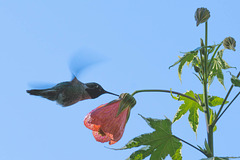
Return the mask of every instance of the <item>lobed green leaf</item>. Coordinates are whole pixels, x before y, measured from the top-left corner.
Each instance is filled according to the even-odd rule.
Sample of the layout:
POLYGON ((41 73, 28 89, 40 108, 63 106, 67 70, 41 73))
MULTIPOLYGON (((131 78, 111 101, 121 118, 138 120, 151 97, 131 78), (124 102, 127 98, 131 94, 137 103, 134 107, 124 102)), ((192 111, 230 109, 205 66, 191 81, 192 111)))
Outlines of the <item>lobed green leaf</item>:
POLYGON ((157 131, 160 131, 167 132, 167 134, 171 134, 171 128, 172 122, 168 119, 163 120, 150 118, 146 118, 139 114, 147 123, 149 126, 157 131))
POLYGON ((157 119, 150 118, 146 118, 141 115, 142 118, 146 121, 148 125, 154 129, 156 130, 151 133, 143 134, 129 141, 124 147, 120 148, 122 150, 140 146, 145 145, 142 148, 132 153, 128 159, 129 160, 140 160, 145 158, 151 155, 150 160, 154 160, 157 159, 161 160, 165 159, 167 155, 169 155, 175 160, 182 160, 181 151, 181 149, 182 145, 180 141, 172 135, 171 126, 172 126, 172 122, 168 119, 161 120, 157 119))
POLYGON ((183 57, 180 57, 180 59, 172 65, 169 67, 169 69, 174 66, 178 64, 179 63, 180 63, 178 69, 178 75, 181 82, 181 79, 182 69, 184 65, 186 62, 191 63, 193 60, 196 55, 197 57, 198 51, 199 50, 195 50, 190 52, 185 53, 183 57))
POLYGON ((148 146, 150 145, 143 147, 140 149, 132 153, 128 159, 126 160, 141 160, 147 157, 153 152, 154 148, 153 146, 148 146))
POLYGON ((235 68, 230 66, 229 66, 227 62, 221 57, 223 57, 223 53, 224 49, 220 50, 219 50, 216 57, 214 58, 209 67, 210 67, 209 69, 209 73, 208 80, 209 78, 208 85, 208 89, 209 87, 213 81, 214 77, 216 76, 218 80, 223 86, 225 89, 224 80, 224 76, 222 70, 224 69, 235 68))
MULTIPOLYGON (((183 115, 187 113, 188 110, 190 114, 189 113, 188 119, 191 127, 196 134, 199 122, 199 118, 198 109, 201 108, 202 108, 198 103, 192 100, 187 98, 187 97, 180 96, 179 99, 180 101, 184 101, 183 105, 182 103, 174 117, 173 122, 173 123, 180 119, 183 115)), ((189 91, 184 94, 186 95, 195 98, 196 94, 192 91, 189 91)))
MULTIPOLYGON (((199 124, 199 116, 198 109, 203 112, 204 112, 204 110, 202 106, 200 105, 203 100, 203 94, 196 94, 192 91, 189 91, 184 94, 187 95, 196 99, 197 98, 199 97, 201 102, 198 103, 192 100, 187 98, 188 97, 179 96, 178 100, 183 102, 185 103, 181 104, 174 117, 172 122, 174 123, 175 122, 178 120, 189 111, 189 113, 188 120, 191 127, 194 132, 197 133, 197 129, 199 124)), ((216 96, 208 96, 209 106, 214 107, 220 105, 222 105, 224 99, 216 96)), ((211 110, 213 109, 209 108, 211 115, 209 116, 213 116, 211 118, 213 121, 215 118, 215 113, 211 110)), ((215 132, 217 128, 217 127, 215 125, 214 130, 215 132)), ((229 102, 227 101, 226 101, 225 104, 229 102)))
MULTIPOLYGON (((219 105, 223 105, 222 104, 224 100, 225 99, 215 96, 209 96, 209 100, 208 98, 209 102, 209 106, 214 107, 219 105)), ((224 103, 226 104, 229 102, 227 101, 224 103)))
MULTIPOLYGON (((219 105, 223 105, 222 104, 224 100, 225 99, 216 96, 212 96, 208 95, 208 102, 209 106, 214 107, 219 105)), ((199 94, 200 99, 203 101, 203 94, 199 94)), ((224 103, 226 104, 229 102, 227 101, 224 103)))

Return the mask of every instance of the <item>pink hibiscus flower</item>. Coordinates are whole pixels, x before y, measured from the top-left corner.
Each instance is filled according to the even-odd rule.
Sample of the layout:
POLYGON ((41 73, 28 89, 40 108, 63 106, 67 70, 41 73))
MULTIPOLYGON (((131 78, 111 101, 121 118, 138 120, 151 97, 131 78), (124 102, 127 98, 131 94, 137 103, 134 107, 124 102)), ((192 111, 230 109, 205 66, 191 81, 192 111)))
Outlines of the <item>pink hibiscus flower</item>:
POLYGON ((115 143, 119 141, 121 138, 124 132, 125 126, 128 120, 130 113, 131 108, 136 104, 136 102, 134 98, 130 95, 126 93, 122 94, 121 94, 119 99, 106 104, 100 106, 93 110, 85 117, 84 121, 84 125, 88 128, 92 130, 94 138, 96 139, 96 141, 104 143, 105 142, 109 142, 110 145, 115 143))

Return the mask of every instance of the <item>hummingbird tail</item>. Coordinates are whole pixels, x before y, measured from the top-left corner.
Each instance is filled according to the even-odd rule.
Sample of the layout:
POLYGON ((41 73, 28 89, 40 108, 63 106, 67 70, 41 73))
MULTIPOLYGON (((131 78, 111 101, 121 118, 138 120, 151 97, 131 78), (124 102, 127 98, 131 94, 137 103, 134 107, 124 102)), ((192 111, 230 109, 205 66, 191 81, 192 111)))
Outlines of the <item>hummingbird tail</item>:
POLYGON ((35 89, 31 90, 27 90, 27 94, 28 93, 31 95, 40 96, 48 99, 53 101, 57 99, 58 95, 56 91, 54 90, 44 89, 42 90, 35 89))

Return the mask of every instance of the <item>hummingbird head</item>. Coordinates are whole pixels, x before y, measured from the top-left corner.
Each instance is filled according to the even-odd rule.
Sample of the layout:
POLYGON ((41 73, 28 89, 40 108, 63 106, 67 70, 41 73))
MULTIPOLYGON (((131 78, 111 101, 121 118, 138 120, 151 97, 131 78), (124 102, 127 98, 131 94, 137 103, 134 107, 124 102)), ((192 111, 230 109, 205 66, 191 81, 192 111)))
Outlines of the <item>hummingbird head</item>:
POLYGON ((111 94, 116 96, 120 96, 119 95, 106 91, 102 88, 102 86, 94 82, 90 82, 92 83, 86 83, 87 88, 85 89, 88 93, 92 99, 99 97, 101 95, 106 93, 111 94))

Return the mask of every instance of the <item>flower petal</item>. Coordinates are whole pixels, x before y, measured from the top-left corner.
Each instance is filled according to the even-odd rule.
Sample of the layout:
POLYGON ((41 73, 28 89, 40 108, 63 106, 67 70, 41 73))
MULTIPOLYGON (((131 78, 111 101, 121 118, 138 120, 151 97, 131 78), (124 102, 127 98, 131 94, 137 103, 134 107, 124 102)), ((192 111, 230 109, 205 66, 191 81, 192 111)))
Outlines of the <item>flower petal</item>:
POLYGON ((104 143, 105 142, 107 142, 111 140, 112 139, 108 136, 107 135, 103 136, 101 134, 100 135, 98 131, 94 131, 92 132, 94 137, 96 141, 104 143))
POLYGON ((98 109, 99 108, 100 108, 106 105, 106 104, 102 105, 101 105, 93 110, 85 116, 84 121, 84 125, 88 128, 94 131, 98 131, 100 127, 100 125, 96 125, 92 123, 91 113, 98 109))

